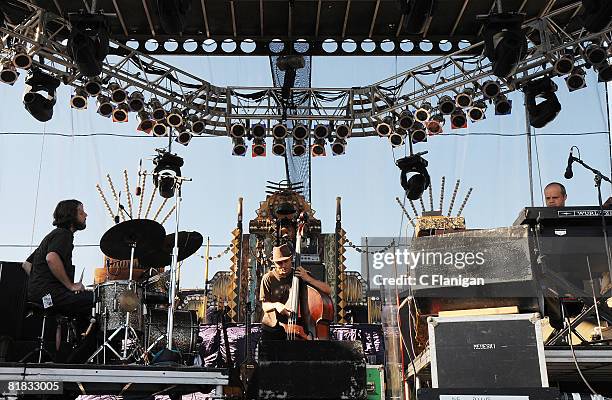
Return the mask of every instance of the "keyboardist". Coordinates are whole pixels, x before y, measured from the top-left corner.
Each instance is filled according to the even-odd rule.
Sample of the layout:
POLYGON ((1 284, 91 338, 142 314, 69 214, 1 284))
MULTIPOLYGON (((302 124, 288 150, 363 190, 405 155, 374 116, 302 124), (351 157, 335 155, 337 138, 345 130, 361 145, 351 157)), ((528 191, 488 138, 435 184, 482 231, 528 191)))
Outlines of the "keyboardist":
POLYGON ((546 186, 544 191, 545 201, 547 207, 565 207, 565 203, 567 199, 567 194, 565 186, 560 183, 556 182, 551 182, 546 186))

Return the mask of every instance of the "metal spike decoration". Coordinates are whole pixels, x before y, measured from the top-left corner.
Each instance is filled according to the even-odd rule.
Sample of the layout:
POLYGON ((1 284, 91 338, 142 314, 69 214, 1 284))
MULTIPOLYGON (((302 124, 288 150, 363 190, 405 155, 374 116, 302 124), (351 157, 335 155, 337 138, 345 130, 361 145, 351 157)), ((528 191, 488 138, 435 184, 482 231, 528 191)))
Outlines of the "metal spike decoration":
POLYGON ((463 210, 472 192, 473 188, 470 187, 467 194, 462 203, 457 214, 457 216, 461 216, 463 210))
POLYGON ((443 209, 443 205, 445 186, 445 176, 442 176, 441 181, 441 186, 440 199, 440 203, 439 210, 442 211, 443 209))
POLYGON ((157 220, 158 217, 162 211, 166 204, 168 200, 168 198, 164 198, 163 202, 162 203, 159 207, 154 217, 153 216, 153 220, 157 220))
POLYGON ((129 184, 128 172, 126 168, 124 171, 124 177, 125 193, 126 193, 129 215, 133 215, 132 205, 131 198, 131 194, 129 184))
MULTIPOLYGON (((112 180, 109 174, 107 174, 106 177, 109 184, 109 186, 111 190, 111 192, 116 203, 119 203, 119 197, 116 191, 112 180)), ((125 217, 124 213, 120 210, 119 214, 122 221, 125 221, 125 217)))
POLYGON ((173 205, 173 206, 168 212, 165 217, 164 217, 160 223, 163 225, 170 217, 176 208, 176 205, 173 205))
POLYGON ((451 216, 452 211, 456 197, 459 187, 460 183, 460 179, 457 179, 453 192, 451 199, 449 210, 447 216, 451 216))
POLYGON ((408 212, 404 206, 399 198, 400 197, 396 197, 396 200, 402 210, 404 214, 407 218, 410 223, 413 227, 417 227, 416 226, 414 222, 413 219, 408 212))
POLYGON ((423 215, 426 212, 425 207, 424 200, 423 202, 423 198, 422 195, 419 199, 420 204, 423 215))
POLYGON ((430 207, 430 211, 433 211, 433 191, 431 183, 429 186, 429 193, 430 207))
POLYGON ((114 217, 114 216, 111 208, 106 197, 103 192, 101 188, 100 184, 96 184, 96 188, 112 220, 114 217))
POLYGON ((413 200, 409 200, 411 207, 416 217, 417 216, 419 215, 417 210, 414 204, 413 200))
MULTIPOLYGON (((155 188, 153 188, 147 207, 144 218, 147 219, 151 210, 153 201, 155 196, 156 191, 155 188)), ((144 193, 143 194, 144 196, 144 193)))
POLYGON ((142 210, 143 206, 143 202, 145 195, 146 175, 147 171, 145 170, 143 176, 139 177, 141 190, 139 196, 139 201, 137 218, 140 219, 141 217, 142 210))

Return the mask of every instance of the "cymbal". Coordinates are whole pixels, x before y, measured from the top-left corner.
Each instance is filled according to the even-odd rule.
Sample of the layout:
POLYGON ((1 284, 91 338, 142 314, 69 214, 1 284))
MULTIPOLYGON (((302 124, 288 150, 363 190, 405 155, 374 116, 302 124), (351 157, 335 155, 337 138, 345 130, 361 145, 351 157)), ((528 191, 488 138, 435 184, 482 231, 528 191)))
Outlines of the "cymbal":
POLYGON ((166 232, 162 225, 155 221, 147 219, 134 219, 119 223, 110 228, 102 237, 100 241, 100 248, 105 255, 112 258, 122 260, 130 260, 131 246, 134 246, 134 258, 141 258, 143 254, 148 254, 158 249, 163 245, 166 232))
MULTIPOLYGON (((175 236, 174 233, 166 236, 166 237, 162 246, 154 251, 139 258, 142 264, 152 267, 158 267, 170 265, 172 261, 172 250, 174 246, 175 236)), ((180 231, 178 237, 178 261, 182 261, 195 253, 203 244, 203 237, 199 232, 193 231, 180 231)))

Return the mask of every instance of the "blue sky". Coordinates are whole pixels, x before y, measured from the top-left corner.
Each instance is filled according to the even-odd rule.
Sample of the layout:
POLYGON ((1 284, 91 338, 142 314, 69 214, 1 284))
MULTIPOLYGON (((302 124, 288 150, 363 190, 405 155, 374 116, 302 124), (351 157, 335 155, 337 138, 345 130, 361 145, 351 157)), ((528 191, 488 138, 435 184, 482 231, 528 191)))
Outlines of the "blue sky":
MULTIPOLYGON (((0 221, 0 260, 20 261, 28 256, 31 242, 35 246, 51 228, 51 214, 57 202, 65 198, 77 198, 84 202, 88 216, 88 228, 75 236, 76 245, 96 244, 112 223, 95 189, 96 182, 107 188, 105 176, 109 172, 117 185, 121 185, 123 169, 128 169, 133 190, 139 159, 150 170, 155 148, 165 145, 166 140, 146 136, 136 130, 135 115, 130 115, 130 123, 117 124, 97 115, 91 98, 88 111, 75 111, 68 106, 70 90, 60 87, 54 118, 46 124, 34 120, 22 107, 23 76, 14 86, 0 85, 0 132, 57 132, 69 135, 93 133, 119 133, 133 135, 129 138, 101 136, 85 137, 65 137, 34 135, 0 135, 0 221)), ((521 93, 512 94, 514 109, 511 116, 495 116, 489 109, 486 121, 470 125, 467 129, 451 131, 448 123, 443 134, 417 146, 417 150, 427 150, 434 191, 434 204, 438 203, 441 175, 446 177, 445 211, 456 179, 462 179, 454 212, 470 187, 475 188, 464 212, 468 228, 488 228, 511 225, 520 209, 530 203, 525 136, 507 137, 478 135, 484 133, 522 134, 525 130, 521 93)), ((351 138, 344 156, 314 158, 312 165, 312 205, 326 233, 334 229, 335 197, 342 196, 343 224, 350 240, 359 244, 362 236, 392 236, 411 233, 395 200, 403 195, 394 161, 405 154, 405 148, 392 149, 385 138, 351 138)), ((260 201, 265 200, 265 182, 284 179, 284 161, 270 154, 266 158, 232 157, 229 138, 196 138, 186 147, 172 147, 185 161, 183 175, 191 177, 193 182, 185 184, 181 220, 181 230, 197 230, 221 247, 212 248, 211 255, 217 254, 230 241, 230 231, 236 226, 236 206, 238 197, 244 197, 245 222, 253 218, 260 201)), ((545 136, 552 133, 565 134, 608 131, 604 85, 596 83, 596 77, 589 73, 587 88, 570 94, 560 79, 558 94, 564 109, 556 120, 536 133, 537 137, 533 144, 535 204, 542 205, 541 184, 557 179, 567 185, 570 205, 595 204, 596 198, 591 174, 576 165, 574 180, 566 181, 563 177, 569 147, 579 145, 583 159, 605 172, 610 172, 610 150, 608 134, 573 136, 545 136)), ((315 57, 312 62, 312 87, 349 87, 370 84, 421 63, 423 59, 407 57, 315 57)), ((267 57, 184 57, 164 59, 217 85, 270 86, 272 81, 267 57)), ((102 254, 96 246, 75 248, 73 259, 78 271, 85 269, 85 283, 93 282, 93 268, 102 264, 102 254)), ((202 287, 204 282, 204 259, 193 255, 184 265, 182 287, 202 287)), ((360 256, 353 250, 347 249, 347 264, 350 270, 360 270, 360 256)), ((229 268, 229 257, 222 257, 211 262, 211 273, 229 268)), ((604 197, 611 195, 610 185, 604 185, 604 197)), ((166 224, 167 231, 173 230, 173 219, 166 224)))

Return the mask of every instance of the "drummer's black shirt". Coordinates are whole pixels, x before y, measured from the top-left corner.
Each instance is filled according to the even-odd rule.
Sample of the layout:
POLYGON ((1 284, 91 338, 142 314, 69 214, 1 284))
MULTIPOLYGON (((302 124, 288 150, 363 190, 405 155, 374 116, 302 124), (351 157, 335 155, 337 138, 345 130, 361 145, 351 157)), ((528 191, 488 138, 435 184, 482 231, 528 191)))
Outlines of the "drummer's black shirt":
POLYGON ((41 242, 39 246, 27 259, 32 265, 28 283, 28 298, 32 301, 40 302, 42 297, 48 294, 52 297, 61 295, 69 291, 52 273, 47 263, 46 258, 47 254, 53 252, 57 253, 63 262, 66 273, 72 282, 74 279, 74 266, 72 265, 73 233, 71 230, 64 228, 56 228, 47 235, 41 242))

